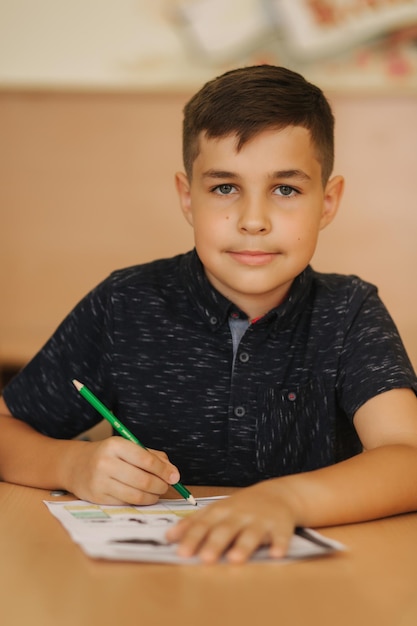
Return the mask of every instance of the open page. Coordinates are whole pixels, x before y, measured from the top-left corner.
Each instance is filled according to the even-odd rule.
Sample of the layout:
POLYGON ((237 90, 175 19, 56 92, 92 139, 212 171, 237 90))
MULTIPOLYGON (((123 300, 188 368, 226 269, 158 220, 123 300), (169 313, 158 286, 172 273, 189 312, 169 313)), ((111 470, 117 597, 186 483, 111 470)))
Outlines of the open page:
MULTIPOLYGON (((72 538, 88 556, 93 558, 128 561, 193 564, 201 562, 198 557, 183 559, 176 554, 176 545, 167 543, 165 534, 169 526, 178 522, 180 518, 194 513, 196 508, 185 501, 176 499, 170 500, 165 499, 153 506, 120 506, 98 505, 83 501, 44 501, 52 514, 61 522, 72 538)), ((316 557, 345 549, 340 543, 328 539, 309 529, 297 529, 291 541, 289 552, 285 560, 316 557)), ((258 550, 251 560, 270 560, 267 547, 258 550)), ((197 498, 198 507, 205 506, 217 498, 197 498)))

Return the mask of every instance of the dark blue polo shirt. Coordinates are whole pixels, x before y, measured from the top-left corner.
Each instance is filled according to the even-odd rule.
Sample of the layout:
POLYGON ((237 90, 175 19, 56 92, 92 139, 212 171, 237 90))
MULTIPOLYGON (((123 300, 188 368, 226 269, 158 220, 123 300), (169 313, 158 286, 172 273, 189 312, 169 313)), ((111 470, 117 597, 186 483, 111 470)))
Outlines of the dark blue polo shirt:
POLYGON ((361 451, 361 446, 352 423, 357 408, 375 395, 394 388, 410 387, 417 391, 416 378, 394 324, 378 296, 376 288, 354 276, 316 273, 310 266, 295 280, 286 301, 256 322, 243 327, 246 316, 209 284, 195 250, 186 254, 114 272, 81 301, 67 317, 44 348, 4 390, 4 398, 12 414, 53 438, 71 438, 101 420, 70 383, 75 378, 86 384, 147 447, 166 451, 171 461, 177 465, 186 484, 248 485, 265 478, 327 466, 361 451))

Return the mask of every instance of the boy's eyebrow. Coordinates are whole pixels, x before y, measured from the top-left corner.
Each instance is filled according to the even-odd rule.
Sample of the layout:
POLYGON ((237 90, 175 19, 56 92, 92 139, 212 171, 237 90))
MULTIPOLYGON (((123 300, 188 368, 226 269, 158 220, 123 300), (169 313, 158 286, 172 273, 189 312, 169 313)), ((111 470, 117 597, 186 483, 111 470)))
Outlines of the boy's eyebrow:
MULTIPOLYGON (((290 169, 288 170, 278 170, 273 172, 268 176, 272 179, 295 179, 308 181, 312 179, 307 173, 302 170, 296 169, 290 169)), ((202 178, 227 179, 236 179, 240 178, 238 174, 234 172, 223 170, 210 169, 202 173, 202 178)))
POLYGON ((274 179, 282 179, 280 178, 288 179, 295 178, 301 180, 311 180, 311 177, 307 173, 302 170, 296 169, 290 169, 288 170, 279 170, 272 173, 270 177, 274 179))
POLYGON ((222 179, 226 178, 233 179, 239 178, 238 174, 228 171, 224 170, 220 170, 210 169, 204 172, 203 171, 202 177, 205 178, 215 178, 222 179))

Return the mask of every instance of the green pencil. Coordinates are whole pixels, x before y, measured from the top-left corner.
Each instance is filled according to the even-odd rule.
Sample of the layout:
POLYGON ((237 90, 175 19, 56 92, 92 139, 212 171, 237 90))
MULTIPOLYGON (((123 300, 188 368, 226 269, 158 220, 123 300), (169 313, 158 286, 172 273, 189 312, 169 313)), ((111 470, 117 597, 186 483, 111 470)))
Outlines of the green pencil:
MULTIPOLYGON (((83 398, 106 419, 117 432, 124 437, 145 449, 147 449, 113 414, 84 384, 74 379, 72 382, 83 398)), ((185 486, 179 482, 172 486, 181 496, 196 507, 197 503, 195 499, 185 486)))

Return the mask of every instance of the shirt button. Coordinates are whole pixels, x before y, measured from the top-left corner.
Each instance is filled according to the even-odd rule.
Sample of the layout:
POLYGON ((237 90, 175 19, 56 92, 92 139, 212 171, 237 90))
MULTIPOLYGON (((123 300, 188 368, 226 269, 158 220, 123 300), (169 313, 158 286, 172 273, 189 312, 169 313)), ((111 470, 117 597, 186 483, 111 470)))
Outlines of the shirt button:
POLYGON ((248 353, 246 352, 242 352, 241 354, 240 352, 239 358, 240 362, 245 363, 247 363, 248 362, 250 358, 248 353))
POLYGON ((234 413, 236 417, 242 417, 245 415, 246 411, 244 407, 242 406, 238 406, 234 408, 234 413))
POLYGON ((216 318, 218 317, 213 316, 209 318, 211 319, 209 320, 211 325, 213 325, 217 324, 218 319, 216 318))

